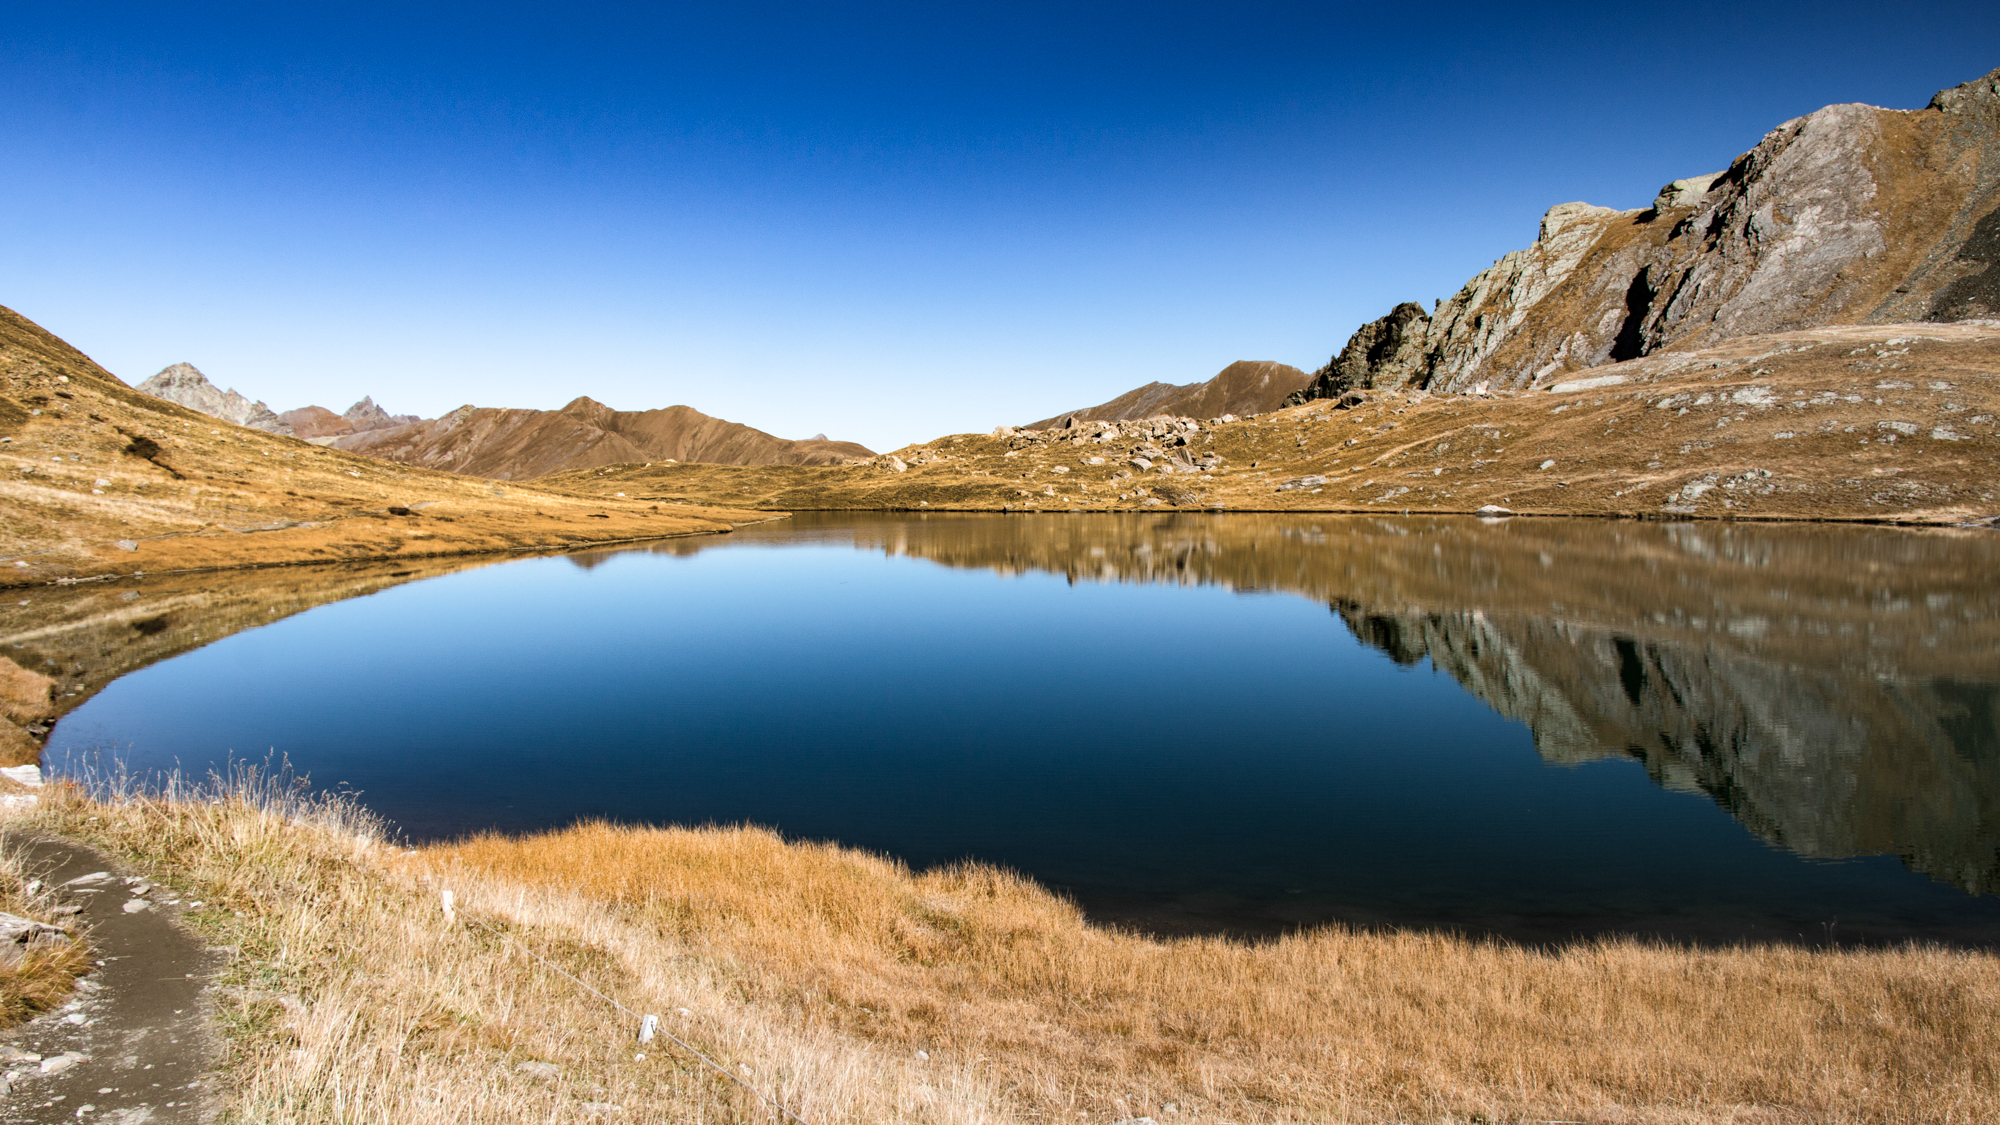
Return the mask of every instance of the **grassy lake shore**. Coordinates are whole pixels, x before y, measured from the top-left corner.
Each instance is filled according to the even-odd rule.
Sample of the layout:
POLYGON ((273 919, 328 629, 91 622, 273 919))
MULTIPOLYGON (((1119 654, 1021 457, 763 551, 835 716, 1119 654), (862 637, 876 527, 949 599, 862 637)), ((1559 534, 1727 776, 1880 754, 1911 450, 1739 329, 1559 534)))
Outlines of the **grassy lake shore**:
POLYGON ((2000 1115, 2000 1032, 1989 1016, 2000 996, 2000 962, 1989 954, 1922 947, 1867 951, 1771 947, 1698 950, 1607 940, 1546 952, 1437 935, 1322 930, 1255 945, 1210 938, 1161 941, 1091 927, 1074 907, 1019 876, 974 864, 918 873, 876 856, 749 829, 651 830, 588 824, 544 835, 399 849, 359 810, 259 790, 96 801, 61 785, 14 823, 101 847, 205 905, 185 921, 232 957, 211 992, 223 1043, 220 1102, 226 1118, 267 1122, 487 1122, 603 1120, 670 1121, 769 1121, 771 1110, 664 1041, 638 1048, 633 1021, 546 966, 556 966, 686 1039, 810 1122, 1189 1121, 1901 1122, 1990 1120, 2000 1115), (462 917, 447 922, 439 894, 449 887, 462 917))

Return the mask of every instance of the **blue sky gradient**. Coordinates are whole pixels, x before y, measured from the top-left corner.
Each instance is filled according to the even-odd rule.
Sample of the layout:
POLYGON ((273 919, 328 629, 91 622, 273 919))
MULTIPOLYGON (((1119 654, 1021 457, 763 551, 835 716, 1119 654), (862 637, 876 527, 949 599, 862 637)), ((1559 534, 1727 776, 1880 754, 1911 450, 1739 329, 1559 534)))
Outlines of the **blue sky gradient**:
POLYGON ((259 4, 46 6, 12 11, 0 84, 0 297, 133 383, 180 359, 280 410, 315 402, 338 410, 367 393, 393 410, 434 415, 463 403, 553 408, 584 392, 624 410, 683 403, 790 438, 823 431, 882 449, 1100 401, 1149 379, 1191 383, 1245 357, 1317 367, 1357 325, 1407 298, 1430 302, 1532 236, 1541 211, 1566 200, 1641 207, 1667 179, 1721 168, 1778 122, 1842 100, 1915 109, 1935 91, 2000 67, 2000 7, 1987 3, 1642 6, 1016 5, 351 5, 318 14, 259 4))

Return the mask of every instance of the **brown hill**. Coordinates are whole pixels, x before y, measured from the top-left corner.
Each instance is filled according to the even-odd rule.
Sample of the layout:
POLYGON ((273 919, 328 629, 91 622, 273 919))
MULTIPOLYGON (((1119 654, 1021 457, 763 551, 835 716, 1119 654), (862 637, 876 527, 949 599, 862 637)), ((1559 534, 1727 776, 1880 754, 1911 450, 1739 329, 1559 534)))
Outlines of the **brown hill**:
POLYGON ((337 448, 374 457, 492 479, 515 480, 624 462, 676 461, 740 465, 834 465, 872 458, 873 452, 855 443, 817 439, 791 441, 682 406, 635 412, 616 411, 587 397, 579 397, 558 411, 461 407, 433 421, 354 434, 336 440, 337 448))
POLYGON ((1032 424, 1024 428, 1043 429, 1072 417, 1080 421, 1125 421, 1162 415, 1213 419, 1225 414, 1250 415, 1278 408, 1287 397, 1308 383, 1312 377, 1296 368, 1272 361, 1237 361, 1206 382, 1180 385, 1151 382, 1100 405, 1064 413, 1032 424))
POLYGON ((1294 401, 1336 397, 1353 390, 1410 388, 1453 393, 1546 387, 1582 369, 1738 338, 1834 325, 1967 320, 2000 313, 2000 70, 1937 96, 1921 111, 1897 111, 1856 104, 1831 106, 1781 125, 1724 171, 1669 183, 1649 207, 1622 211, 1570 202, 1547 212, 1534 245, 1502 258, 1431 313, 1409 303, 1361 329, 1294 401))

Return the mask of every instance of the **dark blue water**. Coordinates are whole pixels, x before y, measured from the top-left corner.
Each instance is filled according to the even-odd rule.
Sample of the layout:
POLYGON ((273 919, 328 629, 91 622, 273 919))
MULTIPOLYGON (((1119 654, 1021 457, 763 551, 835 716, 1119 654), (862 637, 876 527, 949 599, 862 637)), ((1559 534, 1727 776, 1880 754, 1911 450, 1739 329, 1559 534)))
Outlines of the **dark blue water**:
MULTIPOLYGON (((204 771, 226 760, 281 756, 318 786, 346 786, 415 839, 550 828, 588 817, 661 824, 753 823, 893 854, 918 867, 969 858, 1014 867, 1075 896, 1098 918, 1164 932, 1270 932, 1328 920, 1461 929, 1533 940, 1626 931, 1696 939, 1885 940, 1914 936, 1984 944, 2000 936, 2000 901, 1911 867, 1910 849, 1794 843, 1797 826, 1760 824, 1713 787, 1663 783, 1660 764, 1615 745, 1595 760, 1553 765, 1529 724, 1506 718, 1428 656, 1401 662, 1310 594, 1228 590, 1215 577, 1118 579, 1084 546, 1063 546, 1080 564, 1062 572, 1024 557, 1035 543, 981 547, 983 560, 893 522, 820 517, 654 552, 513 561, 411 583, 250 629, 121 678, 58 725, 47 760, 59 771, 114 754, 135 768, 204 771)), ((1605 667, 1605 692, 1633 695, 1629 665, 1605 667)))

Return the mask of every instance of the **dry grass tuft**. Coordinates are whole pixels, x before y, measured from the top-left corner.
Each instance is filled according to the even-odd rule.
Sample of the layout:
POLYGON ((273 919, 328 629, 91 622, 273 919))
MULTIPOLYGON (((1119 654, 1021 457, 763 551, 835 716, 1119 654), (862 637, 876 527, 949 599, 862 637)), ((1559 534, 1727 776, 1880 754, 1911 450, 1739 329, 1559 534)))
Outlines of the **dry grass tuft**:
MULTIPOLYGON (((73 934, 68 945, 37 943, 0 949, 0 1026, 10 1026, 61 1005, 73 991, 75 980, 90 968, 88 947, 73 934)), ((55 903, 48 891, 35 880, 21 854, 12 848, 0 850, 0 911, 67 929, 66 920, 52 913, 55 903)))

